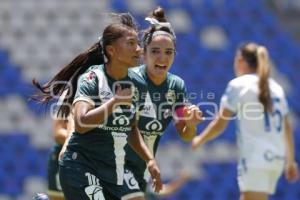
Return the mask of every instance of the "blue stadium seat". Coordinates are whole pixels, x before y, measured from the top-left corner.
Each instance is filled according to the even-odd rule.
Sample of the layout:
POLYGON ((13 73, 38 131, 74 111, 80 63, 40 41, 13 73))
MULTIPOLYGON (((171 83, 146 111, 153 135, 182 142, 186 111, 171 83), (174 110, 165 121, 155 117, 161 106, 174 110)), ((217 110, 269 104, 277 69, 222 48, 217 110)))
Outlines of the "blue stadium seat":
POLYGON ((120 12, 128 12, 128 8, 126 3, 124 2, 126 1, 120 0, 112 0, 111 3, 112 8, 117 11, 120 12))

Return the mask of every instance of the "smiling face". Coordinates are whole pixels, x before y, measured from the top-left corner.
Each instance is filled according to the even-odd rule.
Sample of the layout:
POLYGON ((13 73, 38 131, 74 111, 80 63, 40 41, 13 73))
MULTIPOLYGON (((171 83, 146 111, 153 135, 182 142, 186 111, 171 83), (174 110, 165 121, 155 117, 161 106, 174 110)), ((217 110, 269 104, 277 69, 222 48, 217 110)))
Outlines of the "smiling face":
POLYGON ((168 72, 172 64, 173 64, 175 52, 175 48, 174 43, 170 37, 165 35, 156 35, 152 40, 146 48, 146 50, 144 54, 145 63, 147 67, 147 74, 150 79, 155 83, 159 84, 165 80, 168 72))
POLYGON ((124 33, 122 37, 120 38, 109 47, 107 47, 107 50, 111 56, 112 62, 116 63, 121 66, 125 66, 127 68, 134 67, 138 65, 140 60, 141 53, 141 49, 138 43, 138 36, 136 31, 132 30, 128 30, 124 29, 124 33))

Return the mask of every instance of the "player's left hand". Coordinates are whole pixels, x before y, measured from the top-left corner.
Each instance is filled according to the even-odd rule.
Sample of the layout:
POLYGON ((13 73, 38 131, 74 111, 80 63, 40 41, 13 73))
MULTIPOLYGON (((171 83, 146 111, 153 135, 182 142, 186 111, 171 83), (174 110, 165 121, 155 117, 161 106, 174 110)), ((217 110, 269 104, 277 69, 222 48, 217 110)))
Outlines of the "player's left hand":
POLYGON ((161 179, 160 171, 158 166, 155 160, 156 159, 151 159, 149 162, 148 160, 147 167, 152 178, 154 191, 157 193, 162 190, 163 185, 161 179))

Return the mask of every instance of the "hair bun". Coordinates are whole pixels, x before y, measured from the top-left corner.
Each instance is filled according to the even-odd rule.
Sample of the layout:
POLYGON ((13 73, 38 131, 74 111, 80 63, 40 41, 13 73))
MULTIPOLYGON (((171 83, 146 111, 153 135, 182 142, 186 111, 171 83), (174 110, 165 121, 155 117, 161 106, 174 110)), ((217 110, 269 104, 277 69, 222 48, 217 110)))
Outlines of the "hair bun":
POLYGON ((158 7, 152 12, 151 16, 156 19, 160 22, 167 22, 165 15, 165 12, 163 8, 159 7, 158 7))

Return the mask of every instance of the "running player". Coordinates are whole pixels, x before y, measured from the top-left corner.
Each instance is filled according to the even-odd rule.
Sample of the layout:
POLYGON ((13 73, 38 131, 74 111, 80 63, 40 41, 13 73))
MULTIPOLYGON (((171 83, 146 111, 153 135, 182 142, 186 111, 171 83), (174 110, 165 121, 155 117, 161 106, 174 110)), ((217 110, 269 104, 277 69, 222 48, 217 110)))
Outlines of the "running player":
POLYGON ((160 192, 161 186, 160 173, 153 156, 144 143, 136 126, 136 116, 144 101, 143 95, 146 91, 146 84, 138 75, 127 69, 138 64, 140 56, 140 48, 138 43, 136 26, 130 14, 117 14, 113 23, 105 27, 101 40, 88 50, 79 55, 68 65, 64 68, 44 87, 39 87, 44 94, 46 103, 53 98, 51 94, 60 95, 70 85, 67 96, 64 101, 65 107, 59 109, 63 116, 68 116, 71 110, 69 104, 73 102, 75 131, 71 136, 66 146, 66 150, 60 163, 59 174, 62 188, 66 199, 71 200, 98 199, 112 200, 121 198, 123 181, 125 148, 128 142, 146 162, 155 184, 155 190, 160 192), (56 81, 67 81, 67 83, 61 83, 56 81), (93 61, 97 65, 90 65, 93 61))

